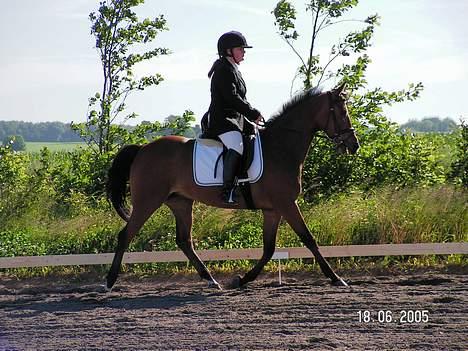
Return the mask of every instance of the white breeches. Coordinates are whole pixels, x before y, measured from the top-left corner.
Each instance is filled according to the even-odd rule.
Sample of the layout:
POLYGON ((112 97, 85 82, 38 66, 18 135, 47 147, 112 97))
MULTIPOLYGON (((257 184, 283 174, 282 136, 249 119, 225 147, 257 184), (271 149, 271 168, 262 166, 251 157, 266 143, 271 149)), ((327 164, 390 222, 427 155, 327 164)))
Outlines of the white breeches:
POLYGON ((232 149, 239 153, 241 156, 243 153, 243 139, 241 133, 238 131, 229 131, 218 136, 219 138, 222 142, 228 149, 232 149))

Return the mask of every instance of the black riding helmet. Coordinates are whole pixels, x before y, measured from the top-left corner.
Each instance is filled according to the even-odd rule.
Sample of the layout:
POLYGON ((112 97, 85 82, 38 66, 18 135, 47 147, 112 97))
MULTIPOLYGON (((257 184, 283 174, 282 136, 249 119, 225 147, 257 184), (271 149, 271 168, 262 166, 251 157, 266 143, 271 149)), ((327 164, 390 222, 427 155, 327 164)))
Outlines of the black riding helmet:
POLYGON ((227 49, 231 49, 237 47, 248 48, 252 48, 252 46, 249 46, 244 36, 240 32, 236 31, 231 31, 223 34, 218 40, 217 46, 218 48, 218 54, 221 56, 228 56, 227 49))

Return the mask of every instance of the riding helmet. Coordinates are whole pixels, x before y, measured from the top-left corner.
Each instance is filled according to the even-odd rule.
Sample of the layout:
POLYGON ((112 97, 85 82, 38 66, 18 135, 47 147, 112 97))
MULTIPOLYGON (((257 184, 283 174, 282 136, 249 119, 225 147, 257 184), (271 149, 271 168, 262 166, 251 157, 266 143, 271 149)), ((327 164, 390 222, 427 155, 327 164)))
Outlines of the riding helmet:
POLYGON ((246 38, 239 32, 237 31, 231 31, 223 34, 218 40, 217 46, 218 48, 218 54, 221 56, 227 56, 227 49, 231 49, 236 47, 253 48, 247 44, 246 38))

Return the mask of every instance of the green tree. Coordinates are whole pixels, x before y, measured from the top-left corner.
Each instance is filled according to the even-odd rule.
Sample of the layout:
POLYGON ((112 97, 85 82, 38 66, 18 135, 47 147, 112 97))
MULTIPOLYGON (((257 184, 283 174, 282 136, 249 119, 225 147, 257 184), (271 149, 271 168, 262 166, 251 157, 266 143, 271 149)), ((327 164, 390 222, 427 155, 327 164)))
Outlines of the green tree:
POLYGON ((360 53, 366 50, 379 19, 378 15, 373 15, 363 20, 348 20, 340 19, 348 10, 357 5, 358 1, 354 0, 331 1, 327 0, 312 0, 305 4, 305 11, 310 14, 310 17, 313 28, 310 37, 304 40, 309 40, 308 50, 305 54, 301 54, 295 43, 301 37, 295 26, 297 11, 291 2, 286 0, 282 0, 277 3, 275 8, 272 12, 275 17, 275 24, 277 27, 280 35, 289 46, 300 61, 300 65, 297 71, 296 77, 302 77, 304 89, 308 89, 314 86, 319 86, 323 81, 331 78, 337 74, 329 69, 331 64, 341 57, 346 57, 353 53, 360 53), (327 28, 343 22, 348 22, 351 21, 366 25, 364 29, 347 34, 344 39, 340 39, 336 44, 332 45, 329 56, 324 62, 317 52, 319 35, 327 28))
POLYGON ((166 21, 163 15, 150 19, 139 20, 133 9, 145 0, 103 0, 97 11, 90 14, 91 32, 96 40, 96 47, 100 55, 104 77, 102 91, 89 99, 89 112, 86 123, 76 124, 72 123, 72 128, 77 131, 90 147, 74 154, 73 161, 68 165, 70 172, 76 174, 60 186, 68 193, 83 192, 88 195, 103 195, 107 170, 114 154, 124 144, 141 144, 156 136, 159 130, 170 129, 175 134, 184 134, 190 127, 190 123, 195 119, 193 113, 188 110, 173 120, 164 122, 145 122, 133 127, 124 126, 127 121, 136 117, 136 113, 126 113, 126 98, 131 94, 149 87, 159 85, 164 79, 158 74, 135 78, 134 69, 137 64, 169 53, 169 49, 157 47, 144 52, 143 48, 154 40, 161 31, 167 30, 166 21))
MULTIPOLYGON (((129 138, 128 129, 117 123, 126 108, 125 101, 130 94, 158 84, 164 79, 158 74, 136 78, 133 71, 135 65, 158 56, 169 54, 169 49, 157 47, 142 53, 137 53, 136 49, 153 41, 159 32, 167 30, 165 18, 161 15, 153 19, 145 19, 140 21, 132 8, 143 3, 145 0, 106 0, 101 2, 98 11, 90 13, 91 32, 95 37, 95 43, 100 55, 103 72, 103 84, 101 92, 90 98, 89 105, 90 110, 85 124, 73 124, 73 126, 89 144, 95 147, 100 156, 116 149, 122 143, 126 142, 129 138)), ((159 122, 136 129, 139 134, 143 128, 146 132, 152 129, 157 130, 160 126, 159 122)), ((136 117, 136 113, 130 113, 123 117, 124 122, 136 117)))
POLYGON ((304 195, 309 200, 320 198, 353 185, 366 189, 389 182, 405 185, 416 181, 431 182, 440 182, 440 171, 430 156, 430 150, 425 145, 398 130, 398 125, 389 121, 383 114, 383 106, 416 99, 423 88, 422 83, 410 84, 407 89, 388 92, 378 87, 367 91, 366 70, 371 61, 366 51, 370 45, 375 28, 380 23, 377 13, 362 20, 351 20, 344 18, 345 13, 358 4, 357 0, 330 1, 326 0, 309 0, 305 6, 305 13, 310 15, 312 30, 310 37, 306 38, 308 50, 305 55, 300 53, 298 41, 301 37, 296 27, 296 18, 298 12, 291 1, 281 0, 272 11, 279 34, 286 42, 300 61, 296 77, 302 77, 302 89, 318 86, 330 78, 347 84, 348 96, 348 109, 357 133, 361 141, 361 149, 356 157, 337 156, 329 142, 318 139, 309 153, 304 166, 303 177, 304 195), (325 29, 333 26, 337 27, 344 22, 354 22, 363 28, 347 34, 331 45, 329 56, 325 59, 316 53, 320 36, 325 29), (349 61, 353 59, 354 63, 346 63, 333 70, 339 58, 349 61), (412 172, 422 172, 415 178, 412 172))
POLYGON ((430 132, 447 133, 451 132, 457 128, 456 122, 449 118, 442 119, 438 117, 426 117, 419 121, 417 120, 410 120, 402 125, 401 126, 401 130, 410 130, 416 132, 422 132, 426 133, 430 132))
POLYGON ((3 145, 8 146, 6 145, 10 145, 12 151, 25 151, 26 147, 26 145, 24 139, 21 135, 12 135, 5 137, 3 140, 3 145))

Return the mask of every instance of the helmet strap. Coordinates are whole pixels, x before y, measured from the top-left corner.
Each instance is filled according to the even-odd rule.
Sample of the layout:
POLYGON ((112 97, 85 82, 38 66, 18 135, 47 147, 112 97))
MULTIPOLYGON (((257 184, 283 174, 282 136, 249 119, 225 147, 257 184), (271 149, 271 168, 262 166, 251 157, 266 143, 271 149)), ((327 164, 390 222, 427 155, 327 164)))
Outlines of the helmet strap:
POLYGON ((232 58, 232 61, 238 65, 239 65, 240 61, 238 62, 234 57, 232 54, 232 49, 228 49, 227 48, 226 52, 226 56, 232 58), (228 50, 231 52, 229 54, 228 50))

